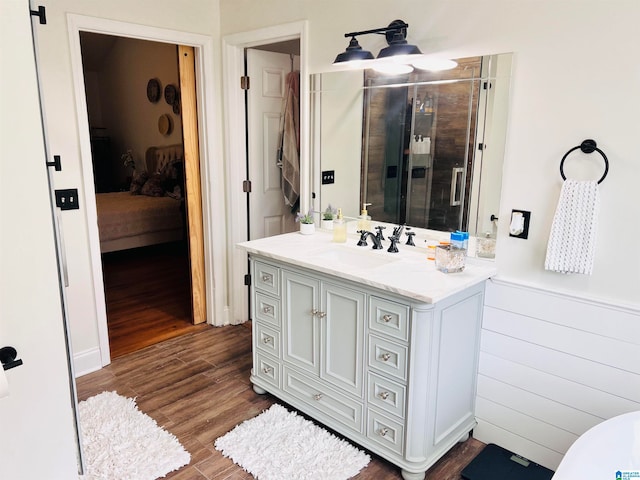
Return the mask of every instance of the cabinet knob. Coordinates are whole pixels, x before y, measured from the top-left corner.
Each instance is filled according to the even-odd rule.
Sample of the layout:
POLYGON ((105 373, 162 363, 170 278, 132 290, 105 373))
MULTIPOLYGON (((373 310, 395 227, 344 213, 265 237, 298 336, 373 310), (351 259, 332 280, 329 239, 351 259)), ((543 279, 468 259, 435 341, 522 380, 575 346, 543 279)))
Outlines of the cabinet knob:
POLYGON ((382 318, 385 323, 387 323, 391 321, 392 320, 392 316, 388 314, 385 314, 382 318))
POLYGON ((273 277, 269 274, 263 274, 262 277, 262 281, 265 282, 271 282, 273 277))
POLYGON ((382 400, 386 400, 389 396, 389 392, 383 391, 384 392, 380 392, 378 395, 382 400))
POLYGON ((272 306, 266 305, 267 306, 263 306, 263 313, 268 314, 273 314, 273 310, 274 310, 272 306))
POLYGON ((319 311, 316 309, 312 309, 311 312, 312 316, 314 316, 318 315, 319 311))
POLYGON ((378 430, 378 434, 383 437, 385 437, 389 432, 387 428, 386 427, 384 428, 380 428, 382 429, 378 430))
POLYGON ((386 352, 379 357, 385 362, 386 362, 391 358, 391 354, 386 352))
POLYGON ((327 314, 324 312, 318 312, 318 314, 319 318, 323 318, 326 317, 327 314))
POLYGON ((268 344, 273 343, 273 338, 268 336, 264 336, 266 337, 263 337, 263 342, 264 344, 268 344))
POLYGON ((314 395, 314 399, 317 401, 321 400, 323 397, 324 396, 320 393, 318 393, 314 395))
POLYGON ((269 373, 273 372, 273 368, 268 366, 264 366, 262 370, 264 374, 271 374, 269 373))

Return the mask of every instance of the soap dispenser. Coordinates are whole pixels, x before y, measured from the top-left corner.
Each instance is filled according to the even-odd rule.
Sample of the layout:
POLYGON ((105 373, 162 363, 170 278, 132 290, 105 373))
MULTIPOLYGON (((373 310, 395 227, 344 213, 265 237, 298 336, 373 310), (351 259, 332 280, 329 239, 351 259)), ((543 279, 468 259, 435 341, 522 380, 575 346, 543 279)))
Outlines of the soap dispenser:
POLYGON ((361 211, 361 215, 358 218, 357 227, 357 231, 371 231, 371 216, 368 215, 367 208, 372 203, 363 203, 363 207, 361 211))
POLYGON ((333 242, 340 243, 345 243, 347 240, 347 226, 345 221, 343 218, 341 207, 340 209, 339 207, 337 217, 334 221, 333 226, 333 242))

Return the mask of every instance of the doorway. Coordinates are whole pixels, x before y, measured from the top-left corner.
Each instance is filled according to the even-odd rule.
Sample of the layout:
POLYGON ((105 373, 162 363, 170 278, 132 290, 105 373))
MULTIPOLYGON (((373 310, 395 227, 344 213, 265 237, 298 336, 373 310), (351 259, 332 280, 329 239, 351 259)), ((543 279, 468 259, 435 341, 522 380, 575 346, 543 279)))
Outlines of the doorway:
MULTIPOLYGON (((229 223, 229 235, 230 243, 228 253, 230 272, 229 279, 230 285, 239 286, 245 284, 248 267, 247 254, 233 246, 238 243, 246 241, 249 237, 247 198, 241 187, 247 178, 247 167, 246 162, 239 163, 237 159, 246 157, 246 133, 245 91, 238 88, 240 81, 245 72, 245 49, 294 40, 299 42, 300 56, 300 209, 304 211, 311 207, 311 174, 309 156, 309 81, 307 57, 308 45, 308 21, 302 21, 279 25, 257 30, 229 35, 223 38, 224 79, 223 84, 224 116, 227 151, 225 156, 227 168, 226 176, 228 185, 234 186, 229 195, 230 213, 234 221, 229 223)), ((231 323, 240 323, 249 319, 248 304, 248 290, 244 288, 234 288, 229 292, 232 317, 231 323)))
POLYGON ((197 123, 195 112, 195 73, 193 65, 182 65, 193 57, 193 48, 168 43, 86 32, 79 32, 91 147, 94 185, 110 354, 114 358, 194 330, 206 320, 204 301, 204 262, 197 123), (190 83, 182 77, 193 77, 190 83))
POLYGON ((300 182, 299 161, 299 145, 293 159, 282 154, 284 143, 295 146, 300 136, 299 114, 300 42, 296 40, 256 46, 245 50, 246 75, 249 80, 246 92, 247 130, 247 177, 253 186, 248 196, 249 240, 287 233, 296 230, 295 215, 299 208, 299 186, 300 182), (285 116, 291 119, 292 128, 285 129, 285 116), (287 175, 291 176, 291 184, 287 185, 287 175))

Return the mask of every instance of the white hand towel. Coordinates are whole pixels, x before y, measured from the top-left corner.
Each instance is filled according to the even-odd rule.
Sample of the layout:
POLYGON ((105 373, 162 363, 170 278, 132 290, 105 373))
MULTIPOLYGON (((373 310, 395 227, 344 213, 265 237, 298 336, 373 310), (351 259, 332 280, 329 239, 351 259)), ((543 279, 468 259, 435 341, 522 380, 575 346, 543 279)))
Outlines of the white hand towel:
POLYGON ((599 203, 599 195, 597 181, 584 181, 566 180, 563 184, 557 208, 554 217, 548 244, 545 265, 546 270, 564 273, 572 273, 591 274, 595 255, 595 249, 599 203))

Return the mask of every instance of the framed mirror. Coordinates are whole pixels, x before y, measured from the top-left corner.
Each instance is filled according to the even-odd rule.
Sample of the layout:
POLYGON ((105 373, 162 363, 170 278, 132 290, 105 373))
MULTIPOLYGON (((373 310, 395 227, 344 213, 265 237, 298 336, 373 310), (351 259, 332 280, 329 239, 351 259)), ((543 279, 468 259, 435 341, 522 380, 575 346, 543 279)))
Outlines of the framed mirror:
POLYGON ((369 204, 368 211, 374 221, 444 232, 458 230, 469 231, 471 235, 495 235, 496 219, 499 210, 512 58, 511 53, 458 59, 458 68, 440 72, 415 71, 401 76, 382 75, 369 70, 331 72, 313 75, 311 79, 312 161, 316 178, 314 182, 315 204, 322 211, 328 204, 341 208, 347 217, 358 217, 363 204, 369 204))

